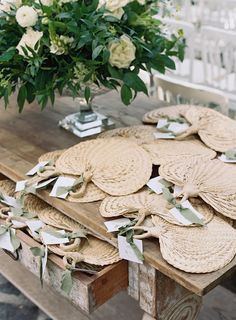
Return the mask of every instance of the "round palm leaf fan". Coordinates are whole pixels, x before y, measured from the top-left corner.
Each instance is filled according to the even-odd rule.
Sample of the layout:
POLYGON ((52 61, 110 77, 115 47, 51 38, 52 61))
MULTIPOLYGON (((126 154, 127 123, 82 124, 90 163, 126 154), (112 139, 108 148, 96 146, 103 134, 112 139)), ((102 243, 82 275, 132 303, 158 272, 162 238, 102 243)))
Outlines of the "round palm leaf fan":
POLYGON ((168 181, 173 183, 178 186, 182 187, 181 195, 186 199, 190 197, 200 197, 217 211, 223 215, 232 219, 236 219, 236 166, 226 164, 217 159, 205 161, 191 159, 187 161, 179 161, 167 163, 161 166, 159 171, 161 176, 168 181))
POLYGON ((134 238, 141 239, 152 237, 160 238, 159 239, 161 254, 166 261, 173 266, 183 271, 193 273, 209 273, 221 269, 232 261, 236 254, 236 230, 223 220, 216 216, 209 223, 203 227, 198 228, 196 227, 181 227, 171 224, 157 216, 152 216, 154 227, 133 227, 137 230, 142 230, 147 232, 141 235, 138 235, 134 238))
MULTIPOLYGON (((185 225, 181 223, 169 212, 170 208, 169 204, 162 194, 158 195, 154 193, 152 193, 148 190, 144 190, 132 195, 125 196, 119 197, 108 197, 103 200, 100 206, 99 210, 102 216, 108 218, 112 217, 123 216, 133 218, 137 218, 138 220, 136 225, 140 225, 144 220, 148 216, 153 215, 157 215, 161 217, 170 223, 182 226, 185 225)), ((200 199, 191 199, 190 201, 193 206, 198 212, 202 214, 204 223, 209 223, 212 219, 214 215, 214 210, 200 199)))
POLYGON ((133 126, 121 128, 119 128, 107 131, 99 135, 98 138, 102 138, 119 137, 131 139, 135 141, 140 144, 154 140, 154 133, 156 132, 156 128, 154 126, 142 125, 136 125, 138 126, 133 126))
POLYGON ((64 175, 64 174, 69 175, 79 176, 83 178, 83 182, 82 186, 78 192, 70 192, 71 197, 80 198, 84 193, 87 188, 88 183, 92 181, 98 188, 107 193, 113 195, 123 195, 135 192, 144 186, 150 178, 152 170, 152 163, 149 154, 134 142, 120 138, 111 138, 107 139, 100 139, 83 142, 75 146, 70 148, 61 155, 57 160, 55 164, 54 172, 49 171, 48 175, 44 171, 44 177, 64 175))
MULTIPOLYGON (((143 121, 144 123, 157 124, 160 119, 165 118, 173 118, 173 119, 177 118, 182 117, 185 112, 192 106, 190 105, 173 105, 175 106, 171 106, 159 108, 151 111, 147 113, 143 116, 143 121)), ((200 109, 203 107, 196 107, 200 109)))
POLYGON ((184 115, 185 117, 192 125, 186 132, 178 136, 177 139, 181 139, 185 138, 190 135, 194 134, 198 134, 201 139, 207 146, 216 151, 221 152, 225 152, 236 147, 236 121, 231 119, 224 115, 214 110, 205 108, 201 109, 195 107, 191 107, 184 115))
POLYGON ((117 262, 121 260, 118 250, 114 247, 108 243, 104 241, 92 236, 88 236, 87 239, 83 239, 80 244, 71 251, 62 250, 59 246, 49 246, 49 250, 56 254, 64 257, 64 262, 66 266, 71 259, 74 264, 81 262, 85 262, 94 265, 106 266, 117 262))
POLYGON ((43 222, 48 225, 56 228, 73 232, 78 230, 82 230, 87 232, 85 228, 79 223, 73 220, 59 211, 50 206, 47 207, 47 208, 38 212, 38 218, 43 222))
POLYGON ((4 179, 6 180, 0 180, 0 193, 5 194, 7 194, 9 196, 14 196, 15 190, 15 183, 10 180, 4 179))
MULTIPOLYGON (((14 197, 15 189, 15 183, 10 180, 6 179, 4 180, 0 180, 0 195, 4 196, 2 197, 7 196, 14 197)), ((8 205, 1 202, 0 203, 0 218, 4 220, 6 220, 7 219, 10 223, 11 221, 9 215, 10 208, 8 205)))
POLYGON ((154 165, 161 165, 167 162, 172 161, 176 161, 186 159, 186 162, 190 158, 208 159, 212 159, 216 157, 216 152, 210 149, 196 139, 183 141, 167 140, 157 140, 153 142, 144 144, 142 146, 150 155, 154 165))
MULTIPOLYGON (((93 182, 89 182, 86 189, 81 197, 77 198, 74 197, 69 195, 66 199, 70 202, 86 203, 95 202, 101 200, 105 198, 107 194, 97 187, 93 182)), ((55 150, 57 151, 49 152, 47 153, 42 155, 38 160, 38 162, 46 161, 48 160, 54 164, 57 160, 66 150, 55 150)), ((51 165, 52 166, 47 166, 47 173, 49 172, 48 171, 52 170, 52 174, 56 173, 55 172, 55 166, 51 165)), ((43 178, 45 178, 45 172, 42 172, 38 174, 43 178)), ((70 175, 66 175, 76 179, 78 177, 70 175)), ((76 188, 78 190, 79 188, 80 187, 76 188)))
POLYGON ((45 153, 46 154, 41 155, 38 159, 38 161, 39 163, 45 161, 49 161, 55 163, 58 158, 67 150, 65 149, 61 149, 63 150, 57 150, 45 153))

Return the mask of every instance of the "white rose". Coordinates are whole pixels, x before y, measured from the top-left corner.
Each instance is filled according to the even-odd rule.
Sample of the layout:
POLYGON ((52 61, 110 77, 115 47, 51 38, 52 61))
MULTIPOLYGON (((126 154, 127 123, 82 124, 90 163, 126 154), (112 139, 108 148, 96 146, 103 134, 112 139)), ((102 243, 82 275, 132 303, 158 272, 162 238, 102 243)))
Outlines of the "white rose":
POLYGON ((108 15, 113 15, 111 16, 118 18, 116 19, 121 19, 124 13, 124 10, 121 8, 118 9, 110 13, 105 14, 108 15))
POLYGON ((33 26, 37 23, 38 17, 38 13, 32 7, 28 6, 23 6, 19 8, 16 13, 16 19, 19 25, 23 27, 29 27, 33 26))
MULTIPOLYGON (((22 47, 26 49, 27 51, 27 47, 31 48, 31 49, 35 50, 35 46, 42 37, 43 36, 43 32, 35 31, 31 28, 27 28, 26 32, 22 37, 19 43, 16 47, 19 52, 20 55, 25 56, 25 54, 23 50, 22 51, 22 47)), ((28 51, 28 55, 32 57, 32 53, 28 51)))
POLYGON ((22 0, 1 0, 0 3, 0 11, 9 13, 11 10, 11 9, 16 7, 17 8, 21 6, 22 4, 22 0))
POLYGON ((55 0, 41 0, 41 3, 45 6, 52 6, 54 1, 55 0))
POLYGON ((17 8, 19 8, 22 4, 22 0, 7 0, 7 2, 11 4, 13 6, 17 8))
POLYGON ((107 10, 111 11, 112 12, 113 12, 118 9, 122 8, 128 4, 129 2, 129 0, 106 0, 106 4, 105 5, 107 10))
POLYGON ((64 4, 72 2, 76 2, 79 0, 59 0, 58 4, 61 6, 64 4))
POLYGON ((127 5, 130 1, 131 0, 100 0, 99 3, 98 8, 105 6, 106 10, 110 12, 105 13, 107 14, 105 15, 111 15, 119 19, 123 16, 124 12, 123 7, 127 5))
POLYGON ((3 0, 2 2, 1 0, 0 7, 0 12, 4 12, 9 13, 11 10, 11 6, 8 2, 3 0))
POLYGON ((122 35, 119 40, 113 41, 108 45, 108 48, 110 52, 110 57, 109 61, 111 65, 116 67, 119 68, 129 68, 132 62, 135 58, 136 48, 130 39, 130 38, 125 35, 122 35))
POLYGON ((37 0, 36 1, 36 3, 40 3, 40 1, 42 5, 47 6, 52 6, 54 1, 55 0, 39 0, 41 1, 37 0))

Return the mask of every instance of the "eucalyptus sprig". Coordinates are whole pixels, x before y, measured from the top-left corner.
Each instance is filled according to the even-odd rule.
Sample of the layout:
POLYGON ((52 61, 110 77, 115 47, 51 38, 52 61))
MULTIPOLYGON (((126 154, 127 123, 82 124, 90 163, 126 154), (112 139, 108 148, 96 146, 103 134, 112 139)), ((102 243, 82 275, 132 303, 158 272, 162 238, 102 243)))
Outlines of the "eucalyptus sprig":
POLYGON ((14 252, 16 252, 19 248, 21 246, 21 242, 20 241, 17 237, 15 233, 15 231, 12 227, 13 225, 9 223, 10 224, 0 225, 0 236, 5 235, 3 234, 9 233, 11 244, 13 248, 14 252))
POLYGON ((33 255, 34 256, 39 258, 39 274, 41 285, 42 287, 43 285, 43 277, 45 269, 47 264, 48 252, 48 247, 46 246, 42 246, 40 247, 34 247, 30 248, 31 251, 33 255))
POLYGON ((73 285, 73 281, 72 276, 73 268, 69 267, 68 266, 64 272, 63 270, 61 281, 61 287, 60 287, 62 291, 63 291, 68 295, 69 295, 72 289, 73 285))

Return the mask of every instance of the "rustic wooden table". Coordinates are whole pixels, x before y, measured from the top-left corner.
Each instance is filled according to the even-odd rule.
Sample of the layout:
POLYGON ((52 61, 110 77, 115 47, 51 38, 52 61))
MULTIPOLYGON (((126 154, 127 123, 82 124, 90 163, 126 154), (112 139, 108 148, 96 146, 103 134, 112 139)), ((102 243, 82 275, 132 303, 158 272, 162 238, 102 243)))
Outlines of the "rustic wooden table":
MULTIPOLYGON (((145 263, 141 265, 129 262, 129 281, 128 292, 134 299, 138 300, 141 307, 145 312, 144 319, 159 319, 168 320, 195 319, 201 306, 201 297, 215 287, 225 278, 233 273, 236 268, 236 258, 227 266, 219 271, 208 274, 190 274, 177 270, 164 261, 160 252, 158 240, 146 240, 144 244, 145 256, 145 263)), ((0 122, 0 173, 14 181, 25 179, 25 174, 36 162, 38 157, 45 152, 69 147, 79 142, 80 139, 58 127, 57 124, 63 117, 76 111, 75 105, 70 97, 59 97, 56 101, 55 108, 49 107, 42 112, 36 104, 27 106, 23 114, 18 114, 15 101, 13 97, 9 110, 5 111, 2 103, 0 122)), ((122 106, 117 92, 110 93, 97 97, 95 102, 99 106, 98 110, 113 117, 116 123, 117 127, 122 126, 141 124, 142 115, 149 110, 162 106, 164 104, 140 95, 130 107, 122 106)), ((62 200, 49 197, 48 191, 39 191, 38 196, 65 214, 78 221, 96 233, 105 240, 116 246, 116 240, 111 234, 106 232, 103 219, 98 212, 99 203, 87 204, 75 204, 66 202, 62 200)))

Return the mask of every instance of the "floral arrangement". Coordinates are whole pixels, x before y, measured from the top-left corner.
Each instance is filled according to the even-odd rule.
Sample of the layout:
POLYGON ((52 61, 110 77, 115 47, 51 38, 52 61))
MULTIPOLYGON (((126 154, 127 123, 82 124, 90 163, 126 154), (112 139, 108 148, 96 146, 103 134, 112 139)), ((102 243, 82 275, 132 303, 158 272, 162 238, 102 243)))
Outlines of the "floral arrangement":
POLYGON ((152 17, 158 12, 159 1, 137 0, 0 0, 0 97, 4 99, 6 107, 8 104, 10 95, 17 90, 18 94, 17 99, 20 113, 23 109, 26 101, 30 103, 36 99, 43 109, 47 104, 49 100, 54 103, 56 92, 62 93, 64 89, 70 90, 73 96, 83 95, 88 102, 91 97, 91 84, 112 89, 120 88, 122 101, 127 105, 133 100, 138 92, 143 92, 147 94, 147 88, 139 76, 140 70, 165 72, 166 68, 175 69, 174 56, 183 59, 184 43, 180 33, 176 35, 169 36, 165 34, 161 22, 152 17))

